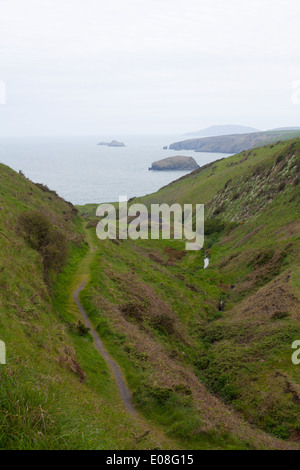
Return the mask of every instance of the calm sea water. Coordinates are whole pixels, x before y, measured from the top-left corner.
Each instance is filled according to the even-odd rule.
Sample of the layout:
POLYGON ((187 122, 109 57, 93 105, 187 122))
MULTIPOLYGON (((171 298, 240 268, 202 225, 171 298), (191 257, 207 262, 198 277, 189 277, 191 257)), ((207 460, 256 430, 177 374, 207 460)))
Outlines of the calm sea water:
POLYGON ((199 165, 211 162, 226 155, 209 153, 196 153, 192 151, 181 151, 163 150, 163 147, 176 141, 185 139, 185 136, 172 136, 107 136, 57 137, 0 139, 0 162, 5 164, 17 171, 22 170, 26 176, 33 181, 45 184, 67 200, 75 204, 97 203, 117 201, 120 195, 127 195, 128 197, 139 196, 151 193, 174 180, 186 174, 186 172, 159 172, 147 171, 153 161, 170 156, 180 155, 193 156, 199 165), (109 141, 115 138, 125 143, 126 148, 118 148, 102 146, 96 146, 99 141, 109 141))

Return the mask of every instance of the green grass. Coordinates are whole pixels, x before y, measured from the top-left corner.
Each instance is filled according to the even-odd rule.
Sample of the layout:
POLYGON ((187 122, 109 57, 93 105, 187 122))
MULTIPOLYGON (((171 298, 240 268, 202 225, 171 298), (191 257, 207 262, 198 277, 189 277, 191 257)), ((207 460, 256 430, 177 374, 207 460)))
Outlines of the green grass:
POLYGON ((291 344, 300 334, 297 312, 300 285, 299 268, 299 163, 300 139, 242 153, 207 166, 136 202, 205 203, 207 226, 205 249, 210 258, 210 268, 203 270, 204 252, 184 252, 184 241, 97 241, 95 231, 95 204, 80 209, 84 219, 78 216, 75 208, 44 187, 39 187, 3 165, 0 166, 0 337, 7 345, 7 365, 0 368, 0 449, 139 449, 158 448, 214 449, 293 448, 299 432, 300 369, 291 362, 291 344), (19 217, 28 211, 40 211, 54 230, 63 233, 69 247, 67 264, 60 273, 52 269, 51 276, 45 280, 43 254, 33 248, 19 223, 19 217), (71 293, 84 282, 88 282, 80 298, 107 349, 123 371, 140 415, 132 418, 125 410, 108 366, 94 348, 90 334, 79 327, 80 316, 71 293), (90 251, 86 241, 96 250, 90 251))
POLYGON ((149 436, 141 437, 149 427, 143 420, 128 415, 121 400, 110 370, 93 346, 90 335, 80 336, 77 326, 80 317, 72 298, 73 291, 88 273, 89 259, 89 248, 85 242, 82 222, 73 207, 45 188, 41 189, 22 176, 1 164, 0 169, 0 254, 0 338, 5 342, 7 350, 7 365, 0 366, 0 449, 146 449, 155 447, 176 448, 176 443, 166 440, 159 430, 152 428, 149 436), (26 239, 22 230, 18 228, 19 215, 28 211, 38 211, 50 221, 51 227, 61 230, 68 241, 69 250, 67 266, 58 274, 53 272, 51 277, 52 281, 45 283, 42 256, 26 239))
POLYGON ((170 204, 177 202, 181 204, 188 203, 202 203, 206 204, 212 200, 219 192, 226 190, 226 185, 234 182, 233 193, 237 192, 237 185, 240 178, 246 180, 252 180, 254 171, 264 173, 264 169, 270 168, 274 165, 278 155, 284 155, 295 152, 299 153, 300 139, 284 142, 279 144, 255 149, 217 161, 203 167, 161 189, 155 193, 141 198, 136 198, 134 202, 141 202, 147 204, 164 202, 170 204), (289 150, 290 146, 294 146, 296 150, 289 150))
MULTIPOLYGON (((124 372, 131 389, 134 393, 134 401, 146 418, 162 426, 170 436, 180 440, 184 448, 247 448, 249 444, 238 438, 234 438, 230 432, 216 430, 204 433, 200 432, 202 418, 190 397, 181 394, 182 383, 177 383, 177 387, 171 388, 171 397, 166 396, 166 401, 157 403, 153 397, 153 392, 150 385, 155 379, 157 372, 149 362, 147 354, 144 349, 139 349, 130 335, 123 330, 121 331, 113 318, 109 317, 107 310, 100 309, 98 303, 100 297, 105 296, 107 302, 111 303, 113 308, 117 308, 130 298, 135 303, 137 298, 129 292, 127 286, 123 284, 120 276, 129 275, 128 264, 135 269, 136 282, 143 281, 155 289, 157 296, 167 301, 170 297, 177 300, 172 305, 173 310, 187 328, 191 345, 186 345, 162 330, 157 331, 150 322, 145 319, 140 327, 150 329, 155 341, 161 344, 168 351, 176 352, 178 356, 184 353, 186 366, 193 365, 197 360, 202 350, 199 334, 195 338, 195 330, 199 331, 199 320, 210 318, 218 309, 211 310, 206 308, 212 306, 203 304, 203 295, 196 300, 194 295, 190 297, 182 283, 170 281, 170 271, 157 273, 157 268, 154 263, 150 265, 148 260, 141 256, 133 262, 133 247, 129 241, 120 246, 116 246, 110 242, 101 243, 98 255, 95 260, 91 274, 91 281, 81 296, 82 301, 108 350, 121 366, 124 372), (108 265, 113 277, 108 277, 105 269, 108 265), (198 309, 198 316, 194 314, 198 309), (183 295, 178 295, 181 290, 183 295)), ((162 370, 167 370, 168 366, 163 364, 164 359, 162 357, 162 370)), ((216 305, 220 294, 220 290, 215 297, 216 305)), ((211 293, 216 290, 215 286, 211 285, 211 293)), ((160 386, 161 391, 170 389, 160 386)), ((210 283, 206 281, 206 289, 210 283)), ((135 326, 137 322, 130 320, 135 326)))
MULTIPOLYGON (((182 385, 173 371, 174 363, 193 372, 210 393, 257 428, 256 442, 236 432, 236 446, 259 446, 259 430, 285 441, 297 435, 300 423, 299 418, 298 388, 300 384, 300 370, 291 363, 291 343, 300 337, 300 329, 291 292, 299 298, 299 205, 300 199, 298 186, 300 141, 296 140, 266 147, 224 159, 177 181, 154 194, 133 201, 147 203, 206 203, 207 234, 205 246, 210 258, 210 268, 203 270, 203 252, 188 252, 181 258, 184 242, 176 241, 101 242, 88 287, 82 299, 108 349, 122 366, 138 406, 146 417, 162 425, 170 435, 183 440, 186 446, 206 447, 213 444, 210 440, 211 432, 229 445, 232 435, 231 429, 212 423, 213 431, 202 433, 203 421, 209 412, 194 400, 182 401, 176 388, 182 385), (163 324, 153 317, 154 296, 157 300, 157 308, 169 313, 168 321, 163 324), (167 396, 165 404, 157 403, 153 396, 152 382, 167 396), (124 306, 129 305, 130 316, 123 313, 124 306), (220 301, 225 302, 225 312, 219 309, 220 301), (158 350, 161 355, 160 362, 155 359, 158 350), (164 375, 169 378, 166 383, 161 379, 164 375), (188 429, 184 437, 179 432, 188 429)), ((186 386, 193 391, 195 384, 186 386)))

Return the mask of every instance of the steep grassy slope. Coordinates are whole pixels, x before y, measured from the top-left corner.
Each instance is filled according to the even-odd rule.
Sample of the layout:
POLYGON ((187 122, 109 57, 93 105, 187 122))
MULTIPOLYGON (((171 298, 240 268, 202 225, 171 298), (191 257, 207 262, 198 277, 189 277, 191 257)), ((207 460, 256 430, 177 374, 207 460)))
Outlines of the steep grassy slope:
POLYGON ((210 163, 175 181, 153 194, 140 198, 136 198, 133 202, 142 202, 147 204, 165 202, 170 204, 175 202, 184 203, 206 203, 206 210, 210 209, 213 199, 221 195, 227 202, 227 207, 231 206, 232 202, 239 203, 244 188, 240 188, 240 194, 238 194, 240 185, 244 180, 246 184, 254 186, 252 195, 247 191, 244 195, 247 199, 261 201, 262 194, 255 193, 255 184, 265 184, 265 196, 270 196, 269 200, 272 201, 278 192, 276 184, 283 182, 290 183, 285 187, 292 192, 297 192, 297 185, 293 186, 299 177, 299 162, 298 157, 299 153, 300 139, 289 141, 267 146, 251 150, 210 163), (270 171, 274 166, 273 177, 274 182, 270 180, 270 171), (266 181, 269 177, 270 182, 266 181))
MULTIPOLYGON (((8 364, 0 367, 0 448, 80 448, 117 449, 162 448, 283 449, 300 447, 300 368, 291 363, 291 343, 300 338, 299 201, 300 139, 238 154, 206 166, 151 195, 133 202, 206 203, 206 231, 205 250, 210 258, 210 268, 203 270, 204 251, 186 252, 182 241, 98 241, 95 234, 96 219, 83 222, 72 206, 44 187, 38 186, 3 165, 0 166, 0 339, 6 342, 8 364), (133 394, 134 404, 146 420, 129 416, 125 410, 108 367, 94 349, 90 336, 81 325, 79 314, 72 300, 72 291, 90 276, 90 282, 81 294, 81 301, 109 351, 122 368, 133 394), (88 255, 89 248, 84 241, 86 230, 95 250, 88 255), (69 248, 63 257, 59 246, 69 248)), ((81 211, 85 219, 93 214, 94 206, 90 205, 81 211)))
MULTIPOLYGON (((300 415, 300 368, 291 363, 292 342, 300 338, 299 201, 300 140, 295 140, 243 153, 206 166, 151 195, 133 201, 147 203, 206 203, 206 251, 210 258, 210 268, 203 270, 204 252, 185 252, 183 243, 176 241, 113 241, 99 242, 99 253, 93 267, 91 282, 81 298, 106 345, 125 370, 137 406, 147 417, 163 425, 167 432, 189 448, 287 448, 299 445, 300 415)), ((84 215, 92 214, 93 206, 82 208, 84 215)))
POLYGON ((171 144, 169 148, 175 150, 194 150, 197 152, 207 152, 236 153, 255 148, 256 147, 268 144, 274 143, 280 140, 286 140, 291 139, 294 137, 300 137, 300 131, 298 130, 287 131, 281 130, 274 131, 256 132, 248 134, 220 135, 213 137, 195 138, 182 141, 171 144))
POLYGON ((153 435, 153 429, 149 437, 145 433, 149 428, 141 420, 130 417, 125 410, 108 366, 95 350, 90 336, 82 327, 78 313, 71 300, 72 289, 76 287, 85 268, 80 262, 87 253, 81 221, 74 208, 45 187, 35 185, 21 175, 0 164, 0 339, 6 343, 7 353, 7 365, 0 365, 0 449, 119 449, 150 448, 167 445, 162 438, 153 435), (38 222, 45 228, 44 221, 49 221, 49 244, 37 245, 36 234, 28 232, 20 221, 28 213, 38 222), (56 253, 54 240, 57 236, 62 249, 66 240, 68 262, 57 277, 57 266, 52 263, 56 253), (47 250, 51 247, 51 260, 47 250), (77 276, 78 264, 80 270, 77 276))

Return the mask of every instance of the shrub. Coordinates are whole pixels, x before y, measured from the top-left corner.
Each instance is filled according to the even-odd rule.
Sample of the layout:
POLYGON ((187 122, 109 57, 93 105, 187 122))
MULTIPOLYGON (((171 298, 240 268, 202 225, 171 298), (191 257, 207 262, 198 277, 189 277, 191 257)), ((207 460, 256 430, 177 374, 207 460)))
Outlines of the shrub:
POLYGON ((228 222, 225 224, 224 233, 227 234, 228 234, 239 225, 237 222, 228 222))
POLYGON ((33 248, 41 254, 43 263, 45 278, 48 282, 50 271, 59 272, 66 262, 68 252, 67 239, 63 233, 53 228, 47 217, 37 211, 31 211, 20 215, 18 222, 19 227, 25 232, 25 237, 33 248))
POLYGON ((284 312, 278 311, 279 312, 275 312, 272 316, 272 320, 278 320, 283 319, 289 316, 289 313, 288 312, 284 312))
POLYGON ((215 216, 223 212, 225 212, 226 208, 226 206, 224 202, 223 204, 216 208, 214 212, 213 213, 214 217, 215 216))
POLYGON ((80 336, 86 336, 89 332, 91 330, 87 327, 79 320, 76 326, 77 332, 78 332, 80 336))
POLYGON ((192 393, 191 389, 184 384, 180 384, 175 386, 175 390, 176 392, 187 396, 191 396, 192 394, 192 393))
POLYGON ((33 183, 33 184, 44 192, 48 192, 56 196, 57 196, 57 193, 55 191, 51 190, 50 190, 48 186, 41 183, 33 183))
POLYGON ((195 367, 199 370, 199 371, 204 370, 208 368, 210 364, 210 359, 208 357, 204 356, 199 358, 194 362, 195 367))
POLYGON ((210 235, 214 233, 219 233, 223 231, 225 227, 225 225, 221 220, 217 219, 209 219, 205 221, 205 228, 204 226, 205 235, 210 235))
POLYGON ((225 333, 223 326, 220 324, 213 324, 209 327, 208 327, 205 338, 204 337, 205 342, 210 343, 210 344, 213 343, 223 340, 225 333))
POLYGON ((248 266, 257 267, 261 266, 267 263, 272 260, 275 254, 273 250, 264 250, 259 252, 258 252, 254 258, 248 263, 248 266))
POLYGON ((225 184, 224 189, 227 189, 230 184, 232 181, 232 179, 229 179, 225 184))
POLYGON ((20 215, 19 220, 19 227, 24 230, 27 239, 32 247, 38 251, 40 251, 43 247, 47 245, 49 236, 51 229, 51 225, 48 219, 44 215, 37 211, 31 211, 20 215))
POLYGON ((46 245, 42 248, 41 253, 43 258, 43 262, 45 274, 48 274, 50 270, 54 270, 54 272, 58 273, 66 263, 67 257, 68 252, 67 241, 63 233, 52 229, 48 236, 46 245))
POLYGON ((237 387, 233 384, 226 384, 222 390, 221 391, 221 395, 225 403, 229 403, 237 399, 240 395, 237 387))
POLYGON ((149 399, 153 401, 154 405, 158 405, 163 406, 167 403, 173 394, 173 390, 171 388, 153 387, 146 384, 138 387, 136 391, 134 392, 133 397, 135 403, 146 406, 149 405, 149 399))
POLYGON ((173 318, 164 313, 158 315, 153 318, 151 322, 152 326, 164 334, 173 334, 175 333, 174 320, 173 318))
POLYGON ((268 431, 276 437, 280 439, 284 439, 284 440, 289 438, 290 433, 288 429, 285 425, 277 425, 279 426, 269 427, 268 431))
POLYGON ((277 156, 276 161, 275 160, 276 165, 280 163, 280 162, 284 160, 285 156, 284 154, 281 154, 277 156))
POLYGON ((174 391, 170 388, 155 387, 150 390, 150 394, 155 400, 158 404, 163 405, 168 401, 170 397, 173 392, 174 391))
POLYGON ((145 309, 145 308, 140 302, 130 301, 120 307, 121 312, 125 315, 125 317, 136 320, 138 322, 142 322, 143 320, 143 316, 145 309))

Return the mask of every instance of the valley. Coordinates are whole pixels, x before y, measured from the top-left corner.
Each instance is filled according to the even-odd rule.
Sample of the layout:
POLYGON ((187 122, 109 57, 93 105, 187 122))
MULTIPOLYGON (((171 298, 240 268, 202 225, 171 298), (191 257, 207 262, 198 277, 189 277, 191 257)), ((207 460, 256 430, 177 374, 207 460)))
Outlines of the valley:
POLYGON ((206 165, 152 194, 132 200, 149 206, 154 203, 205 203, 205 248, 197 252, 186 252, 184 240, 97 240, 96 232, 95 204, 75 208, 44 186, 35 184, 1 164, 0 231, 1 264, 0 269, 0 332, 8 352, 7 366, 1 366, 0 448, 189 449, 299 449, 300 368, 291 362, 293 340, 300 339, 299 202, 300 139, 294 139, 250 150, 206 165), (117 365, 129 390, 133 415, 126 410, 111 367, 94 346, 96 335, 100 337, 104 350, 117 365), (55 245, 57 239, 68 247, 65 260, 61 260, 59 249, 55 265, 48 262, 47 250, 55 245), (45 228, 45 238, 36 240, 36 223, 45 228), (92 330, 85 324, 78 301, 88 316, 92 330))

